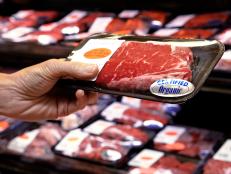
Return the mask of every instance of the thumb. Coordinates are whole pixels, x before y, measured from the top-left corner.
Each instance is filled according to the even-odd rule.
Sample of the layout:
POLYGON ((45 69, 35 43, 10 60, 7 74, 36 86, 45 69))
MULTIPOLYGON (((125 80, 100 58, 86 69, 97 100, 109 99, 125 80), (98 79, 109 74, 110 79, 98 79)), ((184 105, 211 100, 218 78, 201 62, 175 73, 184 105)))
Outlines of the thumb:
POLYGON ((98 69, 97 65, 93 64, 87 64, 79 62, 75 62, 65 61, 62 59, 51 59, 47 61, 46 61, 41 64, 44 71, 49 78, 54 79, 59 79, 65 77, 69 77, 81 80, 88 80, 93 78, 97 75, 98 71, 98 69))

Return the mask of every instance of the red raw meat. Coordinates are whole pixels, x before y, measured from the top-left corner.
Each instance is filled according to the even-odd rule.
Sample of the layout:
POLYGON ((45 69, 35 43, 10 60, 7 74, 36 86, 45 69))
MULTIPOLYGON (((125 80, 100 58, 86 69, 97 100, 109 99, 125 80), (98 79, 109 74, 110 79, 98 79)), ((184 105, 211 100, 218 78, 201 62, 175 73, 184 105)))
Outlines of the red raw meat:
POLYGON ((136 173, 143 174, 148 174, 163 173, 168 172, 166 173, 177 174, 192 174, 195 172, 196 168, 196 164, 192 162, 183 162, 179 161, 176 157, 172 156, 167 156, 163 157, 149 168, 137 168, 133 169, 128 173, 131 174, 138 174, 136 173))
POLYGON ((101 138, 102 137, 92 136, 91 135, 89 136, 83 140, 78 149, 72 156, 84 158, 91 160, 108 163, 114 162, 118 162, 124 158, 128 151, 128 149, 122 146, 120 142, 118 141, 109 140, 101 138), (122 156, 121 157, 116 159, 111 159, 111 157, 113 158, 113 154, 112 157, 110 153, 111 149, 114 152, 118 153, 122 156))
POLYGON ((188 21, 184 26, 187 27, 203 27, 214 26, 218 26, 224 24, 228 19, 230 15, 230 13, 228 12, 219 12, 215 13, 209 13, 197 15, 188 21))
POLYGON ((132 141, 130 142, 136 141, 140 141, 142 145, 143 144, 147 142, 149 137, 148 136, 145 132, 141 131, 140 129, 134 128, 128 125, 114 125, 105 129, 101 135, 103 138, 121 141, 132 141))
POLYGON ((179 137, 177 141, 171 144, 159 143, 154 142, 154 148, 159 150, 171 152, 176 152, 179 154, 192 157, 201 157, 201 155, 205 155, 211 153, 214 146, 217 142, 218 138, 217 139, 215 135, 213 137, 210 131, 202 129, 187 127, 185 133, 184 133, 179 137))
POLYGON ((211 29, 180 29, 180 30, 172 35, 170 36, 173 38, 185 38, 200 39, 207 39, 211 37, 216 31, 217 30, 211 29))
POLYGON ((164 24, 166 20, 169 15, 168 13, 161 11, 148 11, 144 10, 146 11, 141 11, 138 16, 138 18, 147 19, 153 21, 159 21, 161 26, 163 24, 164 24))
POLYGON ((138 18, 134 18, 132 19, 128 19, 124 25, 121 29, 121 31, 131 31, 129 32, 133 33, 131 32, 136 33, 138 34, 140 32, 144 34, 146 34, 147 33, 149 29, 147 25, 147 23, 142 20, 138 18))
POLYGON ((66 132, 61 129, 58 125, 50 123, 47 123, 40 128, 39 133, 37 136, 30 145, 29 145, 24 153, 27 156, 38 158, 47 159, 51 159, 55 156, 54 155, 51 149, 59 140, 65 136, 66 132))
POLYGON ((204 168, 204 173, 202 174, 230 174, 231 170, 231 164, 230 162, 220 161, 221 160, 210 159, 206 164, 204 168))
POLYGON ((159 79, 166 78, 178 78, 186 80, 191 80, 192 76, 192 72, 190 68, 193 61, 193 56, 192 52, 189 48, 183 47, 175 47, 170 45, 166 45, 154 43, 128 41, 123 43, 119 49, 113 54, 109 61, 105 64, 103 68, 100 72, 97 78, 96 83, 100 85, 108 88, 113 89, 124 91, 130 91, 138 90, 145 91, 149 89, 153 82, 159 79))
POLYGON ((121 30, 125 24, 125 22, 123 20, 116 18, 112 20, 106 28, 106 32, 113 33, 118 32, 116 31, 121 31, 121 30))

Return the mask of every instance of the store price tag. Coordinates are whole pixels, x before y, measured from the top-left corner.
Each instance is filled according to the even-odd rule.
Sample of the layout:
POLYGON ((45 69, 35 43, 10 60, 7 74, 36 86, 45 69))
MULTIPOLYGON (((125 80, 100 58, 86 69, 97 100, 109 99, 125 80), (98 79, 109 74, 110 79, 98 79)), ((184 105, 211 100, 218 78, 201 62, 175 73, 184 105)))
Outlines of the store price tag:
POLYGON ((155 163, 161 158, 165 155, 163 154, 165 153, 153 150, 145 149, 143 150, 131 160, 129 161, 128 165, 131 166, 135 167, 146 168, 150 167, 155 163))
POLYGON ((113 19, 112 17, 99 17, 97 18, 96 18, 89 30, 89 33, 96 33, 105 32, 107 27, 113 19))
POLYGON ((129 97, 124 96, 123 98, 122 96, 122 103, 127 104, 134 107, 139 108, 140 108, 141 104, 141 99, 140 99, 129 97))
POLYGON ((89 136, 89 134, 80 130, 81 129, 77 129, 70 131, 57 145, 55 148, 56 151, 60 151, 63 154, 71 157, 72 155, 73 157, 74 152, 77 152, 79 147, 79 146, 84 139, 88 136, 89 136))
POLYGON ((161 29, 153 33, 154 36, 163 37, 167 37, 172 35, 178 31, 180 30, 178 29, 161 29))
POLYGON ((15 139, 11 140, 7 146, 7 149, 10 150, 20 153, 24 153, 29 145, 31 144, 38 134, 39 133, 39 129, 35 129, 35 130, 30 131, 23 134, 14 138, 15 139))
POLYGON ((161 131, 160 131, 154 139, 154 143, 158 143, 171 144, 175 143, 179 138, 181 135, 185 133, 186 129, 187 128, 172 126, 168 126, 166 127, 161 131))
POLYGON ((196 15, 192 14, 189 14, 187 15, 180 15, 178 16, 167 24, 166 27, 170 27, 168 28, 173 27, 181 27, 182 26, 196 15))
POLYGON ((213 157, 213 159, 222 161, 231 162, 231 139, 230 139, 226 140, 226 141, 218 151, 213 157))
POLYGON ((123 10, 118 16, 121 18, 133 18, 138 15, 139 11, 137 10, 123 10))
POLYGON ((106 120, 111 121, 112 121, 117 118, 121 118, 122 117, 124 112, 128 109, 129 109, 129 106, 121 104, 117 102, 115 102, 113 103, 106 108, 101 114, 106 120))
POLYGON ((105 129, 114 125, 114 123, 102 120, 99 120, 91 124, 85 128, 84 127, 84 131, 85 131, 92 134, 99 135, 103 133, 105 129))

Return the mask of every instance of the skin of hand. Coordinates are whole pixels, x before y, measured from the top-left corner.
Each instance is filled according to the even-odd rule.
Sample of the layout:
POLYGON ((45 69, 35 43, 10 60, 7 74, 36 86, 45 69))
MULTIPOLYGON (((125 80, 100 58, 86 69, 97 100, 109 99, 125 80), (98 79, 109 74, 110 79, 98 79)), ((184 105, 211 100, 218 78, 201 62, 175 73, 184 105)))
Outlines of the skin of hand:
POLYGON ((97 98, 97 93, 90 92, 86 92, 82 90, 78 90, 72 95, 67 91, 63 89, 56 89, 55 85, 59 79, 67 78, 83 80, 88 80, 93 78, 97 75, 98 71, 97 65, 91 65, 77 62, 73 62, 65 61, 62 59, 51 59, 44 62, 21 70, 15 73, 11 74, 0 74, 0 114, 5 115, 10 117, 27 121, 31 121, 48 120, 55 119, 59 117, 65 116, 76 111, 84 108, 88 104, 92 104, 96 102, 97 98))

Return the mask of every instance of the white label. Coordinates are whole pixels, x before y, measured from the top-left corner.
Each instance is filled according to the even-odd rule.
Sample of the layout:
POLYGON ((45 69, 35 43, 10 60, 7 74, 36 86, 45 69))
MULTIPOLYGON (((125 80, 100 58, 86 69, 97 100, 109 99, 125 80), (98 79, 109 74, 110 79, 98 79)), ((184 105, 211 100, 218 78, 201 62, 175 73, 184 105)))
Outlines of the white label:
POLYGON ((231 29, 226 29, 225 31, 220 34, 216 35, 215 38, 216 39, 222 42, 223 43, 227 43, 227 44, 231 43, 230 39, 231 41, 231 29))
POLYGON ((73 156, 73 153, 78 151, 79 146, 84 139, 88 136, 89 136, 89 134, 81 131, 80 129, 76 129, 69 132, 60 142, 55 148, 55 150, 63 152, 61 153, 68 156, 73 156))
POLYGON ((155 144, 156 143, 173 144, 174 143, 178 140, 181 135, 185 133, 186 129, 187 128, 172 126, 167 126, 167 127, 158 133, 154 140, 155 144))
POLYGON ((82 124, 82 122, 80 118, 78 117, 77 116, 74 112, 73 114, 71 114, 65 117, 62 117, 61 120, 62 121, 61 124, 62 128, 66 130, 70 130, 76 128, 81 124, 82 124))
POLYGON ((167 24, 166 27, 181 27, 182 26, 196 15, 190 14, 188 15, 182 15, 178 16, 167 24))
POLYGON ((117 102, 115 102, 113 103, 106 108, 101 114, 106 120, 111 121, 112 121, 117 118, 121 118, 123 115, 124 111, 128 109, 130 107, 125 105, 124 105, 117 102))
POLYGON ((113 19, 112 17, 99 17, 97 18, 96 18, 89 30, 90 33, 96 33, 105 32, 106 28, 113 19))
POLYGON ((121 12, 118 16, 121 18, 134 18, 137 14, 138 16, 139 11, 137 10, 125 10, 121 12))
POLYGON ((18 27, 16 28, 11 30, 7 32, 2 34, 2 37, 6 39, 9 39, 14 40, 16 38, 20 37, 29 33, 35 30, 33 28, 25 27, 18 27))
POLYGON ((8 147, 7 145, 7 149, 20 153, 24 153, 26 149, 32 142, 36 137, 38 135, 39 131, 39 129, 34 129, 36 130, 30 131, 25 133, 20 136, 18 136, 9 142, 8 147))
POLYGON ((155 163, 161 158, 165 155, 163 154, 165 153, 153 150, 145 149, 143 150, 131 160, 129 161, 128 165, 131 166, 136 167, 147 168, 151 166, 155 163))
POLYGON ((84 127, 84 131, 85 131, 92 134, 99 135, 103 133, 105 129, 114 125, 114 123, 102 120, 99 120, 91 124, 85 128, 84 127))
POLYGON ((52 22, 54 23, 45 24, 39 27, 39 30, 42 31, 51 31, 52 30, 60 24, 56 22, 52 22))
POLYGON ((122 103, 127 104, 134 107, 139 108, 141 104, 141 99, 134 98, 130 97, 122 97, 122 103))
POLYGON ((194 85, 191 83, 185 80, 177 79, 162 79, 155 81, 150 87, 150 92, 155 95, 163 97, 179 97, 187 95, 193 92, 194 90, 194 85))
POLYGON ((62 19, 58 22, 64 23, 62 22, 66 22, 70 23, 79 21, 79 20, 87 15, 87 12, 85 11, 75 10, 73 11, 67 15, 62 19))
POLYGON ((231 50, 226 50, 228 51, 225 51, 221 59, 224 60, 231 60, 231 50))
POLYGON ((13 17, 21 19, 25 18, 32 14, 34 11, 32 10, 22 10, 20 11, 19 11, 13 15, 13 17))
POLYGON ((167 37, 172 35, 178 31, 180 30, 178 29, 161 29, 157 31, 152 35, 156 36, 161 37, 167 37))
POLYGON ((98 65, 98 68, 100 72, 104 65, 107 62, 113 54, 121 45, 124 41, 125 40, 119 40, 101 39, 91 39, 80 49, 72 52, 72 54, 69 58, 73 61, 76 61, 84 63, 91 64, 93 63, 98 65))
POLYGON ((230 139, 226 140, 226 141, 218 151, 213 157, 213 159, 222 161, 231 162, 231 139, 230 139))

